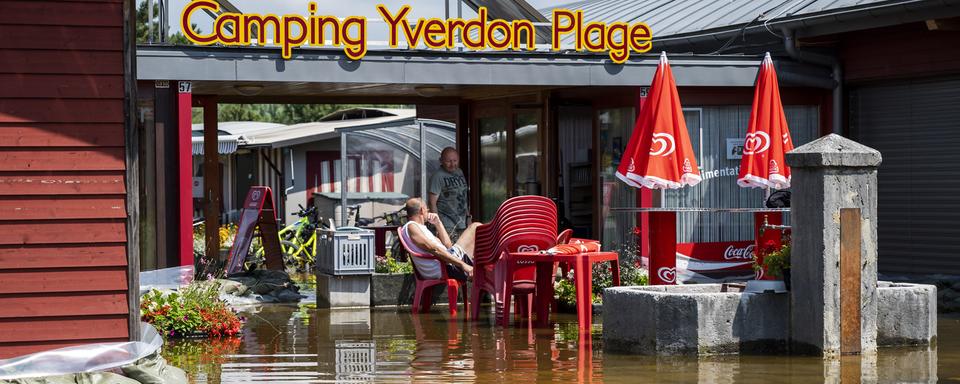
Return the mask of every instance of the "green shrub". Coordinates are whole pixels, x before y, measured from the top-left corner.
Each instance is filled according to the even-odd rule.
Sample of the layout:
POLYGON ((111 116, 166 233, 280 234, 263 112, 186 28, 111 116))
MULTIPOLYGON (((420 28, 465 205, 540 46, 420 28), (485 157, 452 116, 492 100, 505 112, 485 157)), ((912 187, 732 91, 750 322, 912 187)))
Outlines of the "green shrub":
POLYGON ((390 256, 381 256, 377 255, 375 259, 375 272, 378 273, 401 274, 406 274, 413 273, 412 265, 410 261, 405 262, 399 261, 390 256))

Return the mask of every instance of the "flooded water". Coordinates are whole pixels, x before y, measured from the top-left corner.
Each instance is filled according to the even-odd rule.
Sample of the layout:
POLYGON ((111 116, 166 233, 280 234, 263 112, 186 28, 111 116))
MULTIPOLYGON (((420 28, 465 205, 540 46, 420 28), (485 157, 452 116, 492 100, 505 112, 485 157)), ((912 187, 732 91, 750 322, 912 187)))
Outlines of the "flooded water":
POLYGON ((934 347, 882 348, 877 355, 828 361, 815 357, 736 355, 697 357, 665 357, 624 355, 604 352, 602 344, 602 314, 594 316, 593 334, 579 335, 575 314, 554 314, 552 328, 533 328, 524 323, 516 323, 510 329, 493 325, 493 314, 484 312, 478 322, 464 320, 464 314, 452 319, 442 306, 427 314, 412 314, 409 308, 316 309, 312 276, 300 276, 302 293, 308 296, 300 305, 266 304, 241 307, 241 315, 247 318, 242 337, 233 339, 169 341, 162 354, 173 365, 184 368, 193 383, 231 383, 404 382, 576 382, 749 383, 868 382, 891 383, 914 382, 960 382, 960 314, 938 317, 938 344, 934 347))
POLYGON ((243 308, 247 321, 242 338, 216 341, 180 341, 164 347, 164 356, 172 364, 185 369, 194 383, 238 383, 242 382, 305 383, 338 381, 417 382, 508 382, 559 381, 630 382, 654 381, 668 383, 695 382, 725 383, 738 382, 822 382, 859 377, 866 381, 889 382, 960 382, 960 317, 939 317, 939 345, 934 348, 885 348, 876 356, 826 363, 820 358, 773 356, 661 357, 616 355, 603 352, 599 315, 592 336, 581 339, 578 335, 575 315, 558 314, 553 328, 533 329, 521 325, 507 329, 494 326, 488 313, 481 322, 452 319, 440 310, 427 314, 412 315, 406 308, 324 310, 310 304, 294 305, 269 304, 243 308))

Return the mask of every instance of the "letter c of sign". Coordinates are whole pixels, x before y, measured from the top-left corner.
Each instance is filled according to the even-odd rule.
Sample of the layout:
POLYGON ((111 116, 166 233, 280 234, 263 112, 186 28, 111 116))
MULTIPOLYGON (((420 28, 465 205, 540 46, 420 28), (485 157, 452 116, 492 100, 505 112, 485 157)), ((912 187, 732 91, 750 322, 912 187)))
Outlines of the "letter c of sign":
POLYGON ((191 28, 190 17, 193 12, 200 8, 207 8, 215 13, 219 13, 219 4, 213 1, 205 0, 196 0, 189 3, 184 9, 181 15, 181 29, 187 39, 196 44, 201 45, 208 45, 214 43, 217 39, 217 31, 204 36, 198 34, 191 28))

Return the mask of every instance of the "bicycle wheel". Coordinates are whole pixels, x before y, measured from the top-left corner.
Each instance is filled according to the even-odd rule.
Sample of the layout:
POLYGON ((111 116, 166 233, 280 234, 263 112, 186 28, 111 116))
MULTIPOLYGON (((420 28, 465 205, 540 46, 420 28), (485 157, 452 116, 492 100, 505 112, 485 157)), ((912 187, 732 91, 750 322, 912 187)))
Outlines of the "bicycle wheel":
MULTIPOLYGON (((297 251, 299 247, 298 245, 290 241, 284 240, 280 242, 281 254, 284 266, 284 269, 295 271, 298 269, 299 261, 299 257, 297 251)), ((263 247, 259 247, 251 251, 251 256, 248 256, 245 266, 247 270, 262 269, 266 269, 266 260, 263 247)))
POLYGON ((297 271, 300 263, 299 250, 300 246, 294 242, 288 241, 281 241, 281 248, 284 267, 288 272, 297 271))

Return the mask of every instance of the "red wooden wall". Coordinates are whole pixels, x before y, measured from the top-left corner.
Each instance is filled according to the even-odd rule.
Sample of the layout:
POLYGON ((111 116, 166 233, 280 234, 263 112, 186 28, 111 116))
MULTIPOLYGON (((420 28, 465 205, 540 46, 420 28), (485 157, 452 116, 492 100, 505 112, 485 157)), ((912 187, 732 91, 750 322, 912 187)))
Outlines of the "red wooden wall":
POLYGON ((0 0, 0 91, 0 358, 78 343, 129 340, 128 309, 124 104, 124 18, 122 0, 72 1, 0 0))
POLYGON ((860 31, 839 35, 846 83, 859 83, 870 81, 943 75, 960 73, 960 27, 960 19, 950 19, 950 27, 945 30, 930 30, 925 22, 917 22, 889 27, 860 31))

